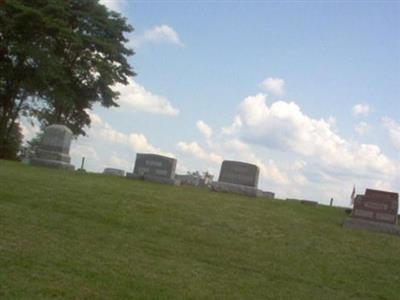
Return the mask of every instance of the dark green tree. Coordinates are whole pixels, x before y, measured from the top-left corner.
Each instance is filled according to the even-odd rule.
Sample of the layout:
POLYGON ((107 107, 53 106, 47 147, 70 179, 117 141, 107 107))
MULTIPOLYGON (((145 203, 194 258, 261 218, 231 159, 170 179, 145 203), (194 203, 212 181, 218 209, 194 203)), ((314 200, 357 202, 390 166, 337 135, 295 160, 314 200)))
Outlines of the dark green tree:
POLYGON ((132 28, 120 14, 109 10, 96 0, 4 0, 0 5, 0 158, 5 158, 9 150, 12 129, 21 115, 36 116, 43 126, 54 123, 66 124, 76 135, 85 134, 83 128, 91 123, 87 112, 96 102, 106 107, 117 106, 118 93, 110 88, 117 83, 127 84, 127 76, 135 75, 126 59, 134 52, 126 47, 127 40, 124 34, 131 32, 132 28))

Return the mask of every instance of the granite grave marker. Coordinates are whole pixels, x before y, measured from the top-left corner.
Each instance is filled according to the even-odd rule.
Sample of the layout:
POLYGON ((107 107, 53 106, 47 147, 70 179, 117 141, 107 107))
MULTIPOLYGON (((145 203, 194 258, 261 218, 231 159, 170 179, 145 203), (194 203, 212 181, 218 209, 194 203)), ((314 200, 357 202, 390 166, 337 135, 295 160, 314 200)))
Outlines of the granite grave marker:
POLYGON ((253 164, 243 162, 235 161, 228 161, 226 160, 222 162, 219 178, 218 181, 228 183, 241 185, 248 186, 256 188, 258 187, 259 171, 259 167, 253 164))
POLYGON ((392 233, 400 235, 400 229, 397 225, 398 213, 398 193, 389 192, 370 189, 366 189, 365 195, 357 195, 354 200, 354 204, 351 216, 352 217, 344 221, 344 225, 350 227, 363 228, 376 231, 380 231, 392 233))
POLYGON ((243 162, 235 161, 228 161, 226 160, 222 163, 219 177, 218 182, 213 182, 210 188, 214 191, 221 192, 229 192, 241 194, 248 196, 255 197, 259 196, 260 197, 273 198, 274 194, 270 192, 264 192, 258 189, 259 171, 259 167, 253 164, 243 162))
POLYGON ((137 178, 152 181, 163 183, 172 184, 180 184, 175 178, 175 174, 177 159, 155 154, 137 153, 134 169, 133 173, 127 174, 127 177, 137 178))
POLYGON ((30 160, 31 164, 36 165, 55 168, 65 169, 70 170, 74 170, 74 166, 70 164, 71 159, 69 155, 70 147, 73 136, 72 131, 67 127, 63 125, 54 124, 47 127, 44 132, 41 142, 34 155, 30 160))

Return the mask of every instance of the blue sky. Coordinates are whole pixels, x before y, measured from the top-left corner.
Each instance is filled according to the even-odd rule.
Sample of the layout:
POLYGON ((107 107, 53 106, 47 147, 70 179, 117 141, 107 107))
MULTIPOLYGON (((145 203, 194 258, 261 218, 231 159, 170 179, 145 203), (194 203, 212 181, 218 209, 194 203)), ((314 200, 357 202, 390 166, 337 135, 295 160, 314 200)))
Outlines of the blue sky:
POLYGON ((236 159, 255 163, 261 167, 260 187, 277 193, 279 197, 307 198, 327 203, 332 196, 338 205, 348 205, 353 183, 361 193, 367 187, 399 191, 400 143, 400 2, 384 1, 310 2, 305 1, 279 2, 245 1, 202 2, 101 0, 111 9, 121 12, 135 28, 128 44, 137 52, 129 61, 138 75, 132 79, 127 87, 115 86, 121 93, 120 108, 108 110, 98 107, 92 113, 92 124, 88 138, 80 138, 74 142, 71 152, 75 164, 79 165, 80 157, 86 156, 88 170, 101 171, 105 167, 117 167, 131 172, 136 152, 155 152, 175 156, 178 160, 178 172, 190 170, 210 171, 218 176, 221 159, 236 159))

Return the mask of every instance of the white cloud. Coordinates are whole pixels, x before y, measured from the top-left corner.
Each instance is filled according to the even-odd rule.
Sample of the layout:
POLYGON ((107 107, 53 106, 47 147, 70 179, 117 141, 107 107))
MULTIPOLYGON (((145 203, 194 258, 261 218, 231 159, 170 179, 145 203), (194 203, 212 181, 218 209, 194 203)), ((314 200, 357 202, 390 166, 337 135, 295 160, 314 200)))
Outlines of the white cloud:
POLYGON ((353 114, 356 116, 368 116, 370 112, 370 108, 368 104, 356 104, 355 106, 354 104, 352 111, 353 109, 353 114))
POLYGON ((329 116, 327 120, 327 121, 331 126, 335 126, 337 122, 337 119, 333 116, 329 116))
POLYGON ((239 130, 242 125, 242 124, 241 120, 239 116, 236 116, 234 119, 233 123, 229 126, 225 127, 222 128, 222 133, 227 135, 231 135, 235 133, 239 130))
POLYGON ((129 145, 134 151, 139 152, 158 154, 170 157, 174 157, 176 156, 172 153, 162 151, 161 149, 149 143, 146 137, 142 134, 133 133, 128 135, 128 143, 129 145))
POLYGON ((266 78, 261 84, 261 87, 267 91, 275 95, 282 95, 284 91, 283 89, 285 84, 284 80, 279 78, 275 78, 269 77, 270 78, 266 78))
POLYGON ((90 139, 96 140, 97 142, 102 141, 109 144, 113 147, 120 145, 128 147, 131 151, 138 152, 151 153, 163 155, 171 157, 175 157, 175 155, 171 153, 163 151, 159 148, 151 144, 147 139, 145 135, 138 133, 124 133, 114 129, 111 125, 101 119, 98 115, 94 113, 90 113, 90 117, 92 121, 92 126, 88 131, 88 135, 90 139))
POLYGON ((264 160, 255 155, 249 145, 243 142, 238 139, 231 139, 224 142, 223 146, 223 150, 227 157, 250 163, 257 165, 260 169, 261 176, 263 176, 274 183, 283 184, 287 183, 289 179, 286 174, 280 170, 274 161, 270 159, 268 160, 264 160))
POLYGON ((88 157, 92 160, 99 161, 99 156, 96 150, 91 146, 90 146, 83 144, 76 143, 75 145, 73 142, 71 149, 70 154, 79 158, 86 157, 84 158, 88 158, 88 157))
POLYGON ((393 146, 398 150, 400 150, 400 124, 394 120, 388 117, 384 117, 382 120, 382 123, 385 129, 386 129, 389 136, 389 138, 393 146))
POLYGON ((363 135, 369 131, 370 127, 370 125, 368 123, 364 122, 360 122, 354 126, 354 129, 359 135, 363 135))
POLYGON ((21 117, 19 121, 19 125, 21 128, 23 136, 23 141, 25 144, 37 135, 40 131, 40 125, 36 120, 32 120, 25 117, 21 117))
POLYGON ((385 156, 377 145, 359 144, 345 140, 332 130, 331 124, 323 119, 313 119, 304 114, 298 105, 292 102, 277 101, 267 106, 265 93, 245 98, 239 107, 239 112, 237 116, 240 120, 238 128, 237 135, 243 140, 269 149, 273 149, 283 152, 291 152, 309 158, 325 172, 333 174, 341 174, 367 176, 389 176, 394 174, 395 168, 391 160, 385 156))
POLYGON ((129 167, 130 170, 130 163, 129 161, 125 159, 120 157, 117 152, 113 152, 108 162, 107 167, 115 168, 119 168, 120 169, 125 170, 129 167))
POLYGON ((141 111, 155 114, 159 114, 171 116, 176 116, 179 114, 179 110, 173 106, 165 97, 154 94, 146 89, 131 78, 128 78, 128 85, 118 84, 113 89, 121 93, 118 102, 122 108, 131 109, 135 111, 141 111))
POLYGON ((124 0, 100 0, 100 4, 101 4, 105 5, 108 9, 116 11, 121 13, 122 11, 123 13, 123 9, 126 3, 126 1, 124 0))
POLYGON ((137 48, 147 43, 164 43, 176 45, 181 47, 185 47, 179 36, 177 32, 171 27, 167 25, 159 25, 147 30, 141 35, 133 35, 131 41, 133 48, 137 48))
POLYGON ((103 120, 98 115, 94 113, 90 110, 87 109, 86 112, 89 116, 91 121, 91 126, 103 126, 104 124, 103 120))
POLYGON ((92 122, 91 126, 87 131, 87 137, 80 137, 71 144, 71 155, 73 162, 77 167, 80 166, 80 160, 83 155, 86 158, 85 169, 92 171, 102 172, 105 167, 114 167, 126 170, 131 170, 134 160, 134 152, 154 153, 171 157, 175 156, 171 153, 163 151, 149 142, 145 135, 138 133, 126 133, 118 131, 96 114, 92 112, 88 112, 92 122))
POLYGON ((207 125, 204 121, 200 120, 196 122, 196 126, 199 131, 208 139, 211 137, 213 132, 211 127, 207 125))
POLYGON ((374 189, 390 191, 393 191, 393 188, 391 183, 387 181, 379 180, 378 180, 373 184, 372 188, 374 189))
POLYGON ((188 153, 199 159, 217 164, 219 164, 222 162, 223 158, 219 155, 212 152, 211 153, 206 151, 196 142, 192 142, 188 143, 180 141, 177 145, 179 150, 185 153, 188 153))

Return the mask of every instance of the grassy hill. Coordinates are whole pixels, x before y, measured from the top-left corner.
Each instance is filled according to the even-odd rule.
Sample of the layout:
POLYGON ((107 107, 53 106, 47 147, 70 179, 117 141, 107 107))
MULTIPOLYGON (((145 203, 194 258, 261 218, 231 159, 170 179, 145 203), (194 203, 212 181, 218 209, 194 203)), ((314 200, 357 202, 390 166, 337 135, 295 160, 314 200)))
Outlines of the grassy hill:
POLYGON ((400 299, 400 237, 341 228, 340 224, 346 216, 342 209, 320 206, 309 206, 277 200, 254 199, 189 187, 176 187, 97 174, 82 174, 37 168, 17 163, 0 161, 0 299, 253 299, 400 299))

